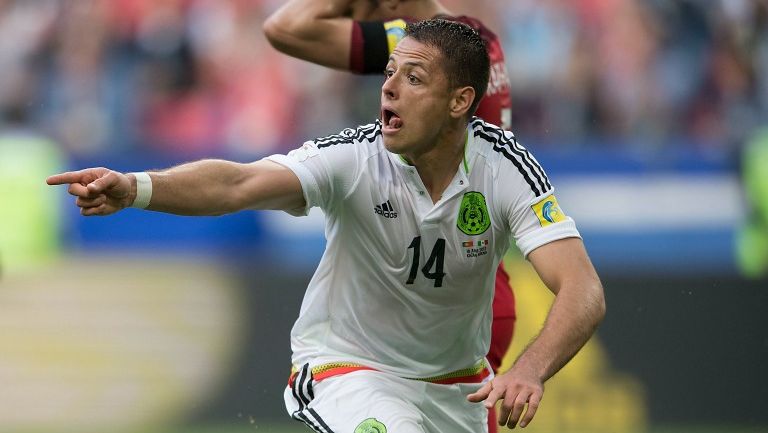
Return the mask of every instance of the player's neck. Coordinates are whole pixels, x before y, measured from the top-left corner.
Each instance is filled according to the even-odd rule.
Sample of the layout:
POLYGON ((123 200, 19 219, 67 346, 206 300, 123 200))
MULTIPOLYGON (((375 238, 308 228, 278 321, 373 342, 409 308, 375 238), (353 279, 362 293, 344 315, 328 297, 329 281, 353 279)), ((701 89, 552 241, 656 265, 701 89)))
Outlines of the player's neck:
POLYGON ((417 156, 406 157, 415 167, 424 185, 432 198, 433 203, 439 201, 445 190, 453 179, 464 159, 467 139, 467 132, 466 123, 460 128, 453 128, 441 136, 438 142, 428 151, 417 156))

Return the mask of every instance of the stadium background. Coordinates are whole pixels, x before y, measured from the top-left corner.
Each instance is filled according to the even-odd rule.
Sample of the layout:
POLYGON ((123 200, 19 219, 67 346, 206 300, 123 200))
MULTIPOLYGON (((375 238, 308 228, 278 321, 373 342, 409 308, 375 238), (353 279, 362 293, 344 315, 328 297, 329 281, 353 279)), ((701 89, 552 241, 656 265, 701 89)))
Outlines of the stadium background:
MULTIPOLYGON (((0 2, 0 342, 0 432, 299 432, 303 427, 287 423, 281 400, 289 363, 288 333, 323 243, 320 214, 296 220, 273 212, 247 212, 219 218, 184 218, 130 210, 106 219, 81 219, 63 189, 44 186, 44 177, 61 170, 100 164, 124 171, 157 168, 212 155, 245 161, 288 150, 306 139, 374 118, 381 77, 356 77, 319 68, 281 55, 267 45, 260 25, 280 0, 4 0, 0 2)), ((551 381, 531 432, 735 432, 768 430, 768 314, 768 229, 758 221, 768 199, 768 188, 753 187, 766 172, 768 101, 768 2, 757 0, 688 1, 592 0, 445 1, 456 11, 470 11, 501 35, 507 55, 514 100, 513 130, 550 172, 563 208, 577 221, 606 289, 609 313, 596 337, 569 366, 551 381)), ((509 364, 542 321, 551 297, 513 251, 507 257, 518 299, 519 322, 515 343, 505 362, 509 364)))

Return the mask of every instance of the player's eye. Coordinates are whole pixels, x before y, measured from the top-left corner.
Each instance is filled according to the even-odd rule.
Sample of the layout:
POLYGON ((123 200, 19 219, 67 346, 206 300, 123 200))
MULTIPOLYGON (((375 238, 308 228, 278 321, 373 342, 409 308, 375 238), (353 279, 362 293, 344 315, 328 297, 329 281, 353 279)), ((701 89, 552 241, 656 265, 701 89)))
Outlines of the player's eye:
POLYGON ((407 77, 410 84, 416 84, 420 83, 420 81, 415 75, 411 74, 410 73, 407 77))
POLYGON ((393 74, 394 76, 394 70, 390 68, 386 68, 388 69, 385 69, 384 74, 386 78, 390 78, 393 74))

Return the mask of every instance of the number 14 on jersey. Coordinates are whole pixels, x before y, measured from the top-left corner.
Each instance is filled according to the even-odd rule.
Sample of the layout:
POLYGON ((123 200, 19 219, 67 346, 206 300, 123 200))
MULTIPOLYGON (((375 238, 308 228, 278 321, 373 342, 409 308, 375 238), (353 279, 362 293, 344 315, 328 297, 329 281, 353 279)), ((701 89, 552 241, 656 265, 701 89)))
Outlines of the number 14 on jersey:
MULTIPOLYGON (((423 267, 422 266, 421 271, 426 278, 434 281, 434 287, 441 287, 443 279, 445 275, 443 271, 445 252, 445 239, 438 238, 433 247, 430 255, 423 267)), ((413 284, 417 278, 420 262, 421 240, 421 236, 416 236, 408 246, 408 250, 413 249, 412 256, 412 261, 408 279, 405 284, 413 284)))

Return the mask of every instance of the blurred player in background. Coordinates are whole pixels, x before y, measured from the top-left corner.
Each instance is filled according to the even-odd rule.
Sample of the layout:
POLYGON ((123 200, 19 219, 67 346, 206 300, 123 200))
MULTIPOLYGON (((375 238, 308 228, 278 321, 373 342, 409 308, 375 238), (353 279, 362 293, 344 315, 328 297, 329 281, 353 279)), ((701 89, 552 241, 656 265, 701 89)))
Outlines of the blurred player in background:
POLYGON ((741 159, 742 179, 746 196, 750 209, 749 214, 737 233, 736 254, 736 261, 743 275, 752 278, 759 278, 768 276, 768 127, 756 130, 744 146, 741 159))
POLYGON ((294 369, 284 396, 288 413, 317 432, 468 433, 486 431, 488 409, 502 399, 500 418, 508 427, 527 426, 535 415, 544 391, 544 382, 562 368, 590 338, 605 313, 604 292, 573 221, 558 207, 553 188, 540 164, 509 132, 472 116, 488 84, 489 58, 480 35, 467 25, 440 19, 408 24, 405 35, 390 56, 381 93, 380 119, 374 123, 308 142, 286 155, 274 155, 250 164, 208 159, 161 171, 124 174, 99 167, 49 176, 48 184, 67 184, 83 215, 108 215, 130 206, 183 215, 217 215, 248 209, 280 209, 299 216, 318 205, 326 214, 326 250, 307 289, 298 318, 291 333, 294 369), (542 329, 509 370, 493 377, 484 359, 489 346, 494 272, 512 239, 556 297, 542 329))
MULTIPOLYGON (((464 23, 478 31, 486 44, 491 62, 489 83, 485 96, 481 101, 476 114, 488 122, 509 130, 511 121, 511 104, 510 89, 503 52, 497 36, 476 19, 464 16, 455 16, 438 1, 432 0, 290 0, 265 21, 264 30, 268 40, 277 49, 291 56, 329 67, 364 74, 381 74, 398 42, 403 38, 406 22, 437 17, 464 23)), ((500 264, 496 272, 491 344, 487 358, 496 373, 512 341, 515 321, 515 299, 505 268, 500 264)), ((492 408, 489 414, 489 432, 494 433, 496 429, 496 413, 492 408)))

